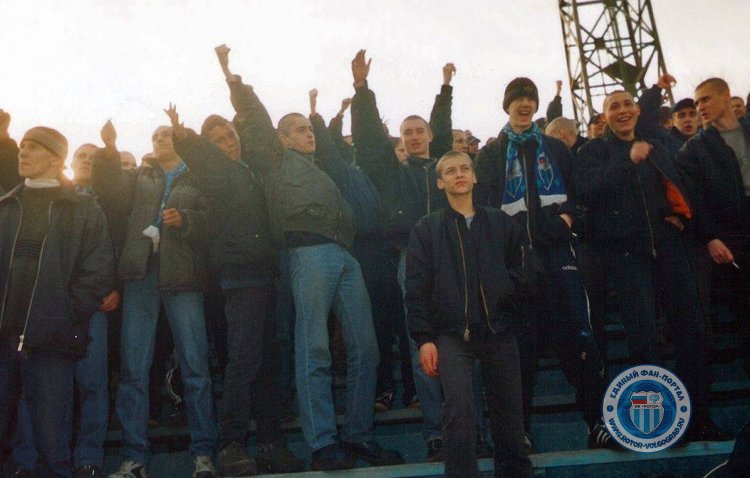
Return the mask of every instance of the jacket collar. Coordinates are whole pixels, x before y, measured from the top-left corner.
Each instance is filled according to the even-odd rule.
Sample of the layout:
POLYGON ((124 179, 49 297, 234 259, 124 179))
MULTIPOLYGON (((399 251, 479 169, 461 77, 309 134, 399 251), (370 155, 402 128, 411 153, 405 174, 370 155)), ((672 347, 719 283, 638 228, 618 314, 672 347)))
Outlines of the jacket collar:
POLYGON ((409 165, 422 167, 427 166, 434 165, 436 162, 436 160, 432 158, 427 159, 410 156, 408 156, 407 161, 409 165))
MULTIPOLYGON (((55 201, 65 201, 74 203, 78 203, 80 200, 71 182, 66 179, 61 181, 60 191, 55 201)), ((22 183, 17 186, 2 196, 0 196, 0 204, 1 204, 9 200, 17 198, 20 194, 20 193, 26 186, 22 183)))

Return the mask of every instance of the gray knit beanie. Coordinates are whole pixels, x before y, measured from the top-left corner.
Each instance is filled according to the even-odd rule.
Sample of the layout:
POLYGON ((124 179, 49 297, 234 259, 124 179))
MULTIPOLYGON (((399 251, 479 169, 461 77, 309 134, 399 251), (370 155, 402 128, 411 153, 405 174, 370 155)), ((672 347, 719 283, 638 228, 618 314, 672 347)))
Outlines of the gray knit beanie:
POLYGON ((58 131, 48 127, 39 126, 29 129, 23 136, 22 141, 32 141, 39 144, 63 160, 66 159, 68 151, 68 143, 66 138, 58 131))

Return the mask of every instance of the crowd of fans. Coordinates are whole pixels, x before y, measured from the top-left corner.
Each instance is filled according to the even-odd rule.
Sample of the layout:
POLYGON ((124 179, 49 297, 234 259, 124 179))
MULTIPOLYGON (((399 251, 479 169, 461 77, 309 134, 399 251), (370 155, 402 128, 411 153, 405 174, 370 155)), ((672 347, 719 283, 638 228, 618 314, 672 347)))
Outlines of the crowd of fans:
MULTIPOLYGON (((502 106, 510 120, 483 148, 471 131, 452 128, 453 64, 448 63, 428 121, 416 114, 405 117, 394 139, 384 125, 368 77, 372 61, 360 50, 350 64, 355 91, 327 126, 316 110, 318 90, 309 91, 310 114, 289 113, 274 125, 255 90, 229 69, 229 48, 221 44, 216 52, 236 114, 232 120, 211 114, 197 132, 182 124, 174 104, 164 110, 170 124, 154 129, 152 150, 137 167, 134 156, 118 149, 116 128, 109 120, 101 130, 101 145, 83 144, 72 155, 73 180, 63 176, 69 143, 58 130, 41 126, 29 129, 17 143, 7 135, 11 116, 0 109, 0 357, 0 448, 15 477, 101 477, 109 418, 109 380, 116 385, 115 413, 122 428, 122 464, 109 478, 146 478, 150 457, 148 427, 158 418, 160 367, 173 355, 169 392, 184 402, 196 478, 303 471, 306 462, 289 451, 280 424, 295 404, 313 470, 347 469, 359 458, 375 466, 403 463, 400 453, 384 448, 372 437, 376 412, 392 409, 395 400, 394 347, 399 350, 404 407, 421 407, 426 461, 445 461, 446 477, 478 477, 477 457, 495 457, 495 476, 531 477, 529 424, 536 364, 542 348, 555 354, 589 427, 588 447, 619 449, 600 417, 607 352, 604 323, 608 293, 616 293, 632 364, 663 362, 657 317, 663 316, 674 349, 675 369, 691 393, 693 412, 687 440, 730 440, 709 418, 710 388, 711 289, 729 290, 733 315, 746 321, 750 304, 750 202, 750 124, 745 103, 719 77, 700 82, 693 95, 664 110, 662 95, 676 80, 666 73, 637 99, 628 91, 611 91, 581 136, 577 122, 562 116, 561 82, 544 118, 534 121, 540 103, 537 87, 529 78, 517 77, 506 86, 502 106), (343 422, 337 427, 332 377, 345 373, 343 422), (211 380, 218 369, 223 375, 222 396, 216 408, 211 380), (253 420, 257 427, 257 457, 248 456, 248 436, 253 420), (343 116, 351 108, 352 135, 342 135, 343 116), (174 390, 176 368, 182 390, 174 390)), ((742 321, 743 357, 750 366, 750 327, 742 321)))

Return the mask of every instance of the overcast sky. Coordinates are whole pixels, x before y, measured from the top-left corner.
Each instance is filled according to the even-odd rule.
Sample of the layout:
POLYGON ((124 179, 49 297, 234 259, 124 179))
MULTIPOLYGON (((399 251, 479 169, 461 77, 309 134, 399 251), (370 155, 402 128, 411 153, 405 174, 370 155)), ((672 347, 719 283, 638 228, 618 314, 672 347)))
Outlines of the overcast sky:
MULTIPOLYGON (((442 65, 454 61, 458 71, 454 81, 453 123, 455 128, 470 129, 485 142, 489 136, 496 135, 507 119, 500 106, 505 85, 516 76, 529 76, 538 85, 542 107, 554 96, 554 80, 563 79, 568 86, 557 0, 496 0, 458 1, 436 0, 234 0, 230 1, 80 0, 0 0, 0 59, 0 108, 12 113, 11 135, 18 140, 29 126, 46 125, 59 129, 70 140, 70 153, 83 142, 101 143, 98 130, 109 117, 117 127, 119 149, 133 151, 138 159, 151 150, 150 135, 157 125, 168 123, 162 109, 174 101, 186 125, 198 129, 206 116, 215 112, 231 118, 232 112, 228 92, 212 48, 223 42, 231 47, 231 68, 254 87, 275 121, 291 110, 307 113, 307 91, 315 86, 319 91, 319 112, 327 119, 336 113, 342 98, 353 95, 350 61, 359 48, 366 48, 373 59, 369 82, 378 99, 381 115, 390 121, 394 133, 403 117, 414 113, 427 116, 442 80, 442 65)), ((710 76, 726 77, 734 93, 746 97, 750 89, 750 59, 745 31, 750 20, 750 0, 653 0, 656 22, 668 68, 678 79, 675 98, 690 96, 696 83, 710 76)), ((562 92, 565 115, 573 117, 569 92, 562 92)))

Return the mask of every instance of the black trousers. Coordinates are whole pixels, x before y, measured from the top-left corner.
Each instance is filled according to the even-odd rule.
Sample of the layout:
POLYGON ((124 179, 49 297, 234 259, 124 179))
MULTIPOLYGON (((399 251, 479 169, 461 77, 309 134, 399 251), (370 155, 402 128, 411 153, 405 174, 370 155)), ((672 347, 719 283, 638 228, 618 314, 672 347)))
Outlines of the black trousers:
POLYGON ((537 248, 537 252, 544 268, 544 273, 534 297, 524 304, 526 324, 519 332, 519 344, 523 385, 524 413, 526 427, 531 414, 535 370, 540 348, 548 347, 553 350, 559 361, 559 365, 567 380, 576 390, 576 397, 588 426, 592 428, 601 417, 601 406, 604 390, 603 364, 590 324, 587 294, 579 271, 575 254, 570 245, 562 245, 554 247, 537 248))
POLYGON ((271 443, 281 437, 280 426, 280 403, 277 385, 278 344, 275 329, 275 286, 267 286, 230 289, 224 291, 226 299, 225 312, 228 325, 228 360, 225 371, 223 399, 220 417, 220 444, 222 448, 235 441, 244 445, 251 418, 256 418, 258 430, 258 442, 271 443))
POLYGON ((467 343, 457 336, 441 335, 437 337, 438 367, 444 394, 443 413, 443 435, 445 455, 445 476, 466 478, 479 477, 475 448, 477 432, 476 427, 474 389, 472 381, 475 358, 479 359, 486 392, 486 399, 489 412, 491 433, 495 444, 495 477, 532 477, 532 467, 524 448, 523 414, 519 357, 515 335, 490 335, 484 339, 475 339, 467 343))

